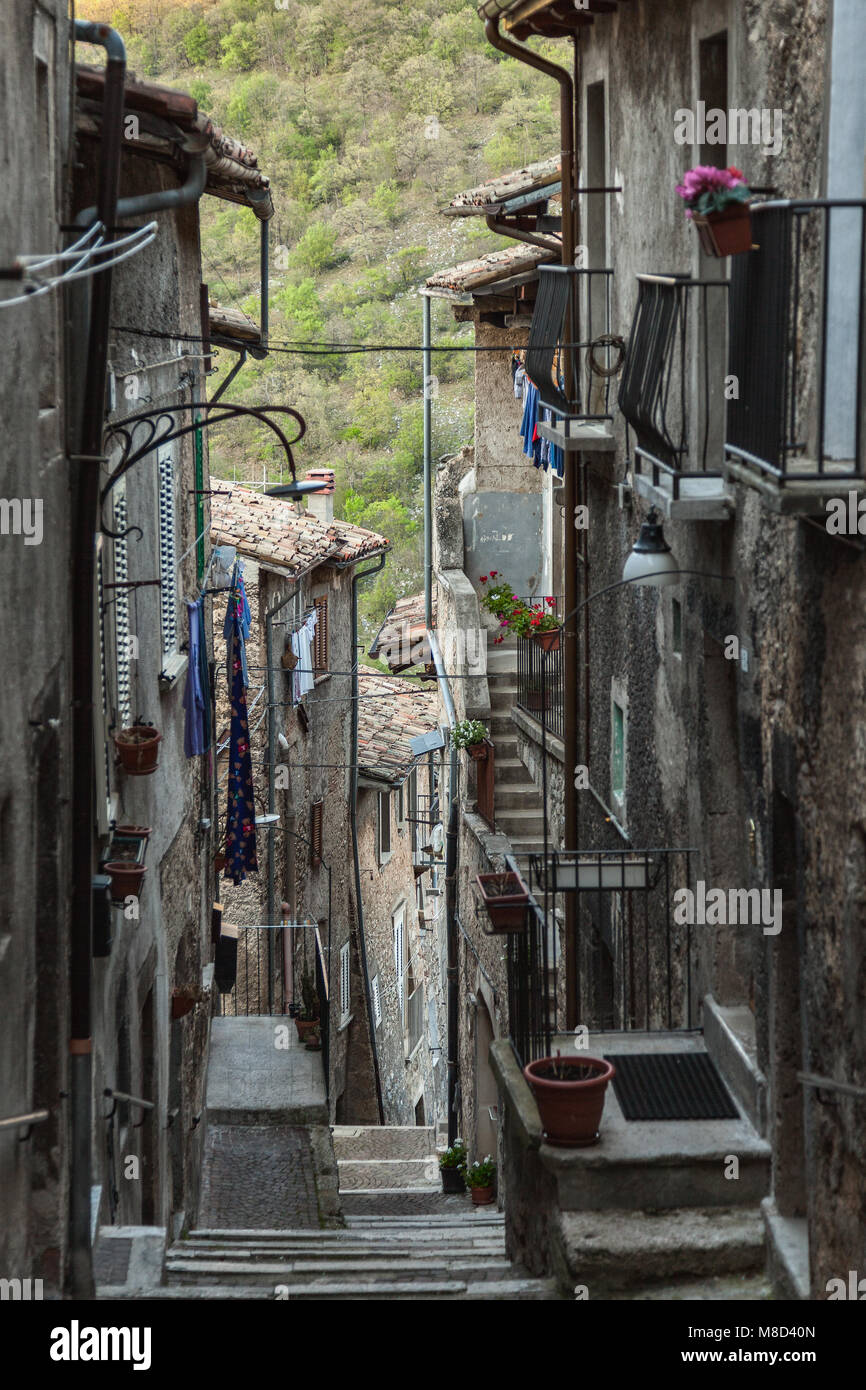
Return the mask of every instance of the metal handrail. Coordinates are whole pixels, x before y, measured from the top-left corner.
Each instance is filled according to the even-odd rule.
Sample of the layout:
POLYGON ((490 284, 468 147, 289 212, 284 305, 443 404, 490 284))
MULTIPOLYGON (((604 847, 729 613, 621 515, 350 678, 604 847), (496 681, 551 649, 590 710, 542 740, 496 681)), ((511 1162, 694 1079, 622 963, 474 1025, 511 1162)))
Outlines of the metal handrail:
POLYGON ((50 1116, 50 1111, 45 1108, 31 1112, 23 1113, 19 1115, 6 1117, 0 1120, 0 1131, 18 1127, 26 1124, 29 1130, 35 1125, 46 1121, 50 1116))

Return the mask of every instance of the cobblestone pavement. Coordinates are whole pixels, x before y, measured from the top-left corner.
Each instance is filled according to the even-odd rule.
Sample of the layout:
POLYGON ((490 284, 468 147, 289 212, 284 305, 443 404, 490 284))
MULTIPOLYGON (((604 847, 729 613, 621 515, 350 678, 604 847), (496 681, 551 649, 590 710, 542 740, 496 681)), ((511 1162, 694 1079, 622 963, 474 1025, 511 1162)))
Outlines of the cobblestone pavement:
POLYGON ((284 1125, 243 1125, 216 1125, 209 1128, 204 1153, 201 1198, 197 1226, 201 1228, 238 1229, 318 1228, 320 1224, 313 1156, 308 1129, 284 1125))
MULTIPOLYGON (((467 1214, 473 1210, 471 1196, 445 1195, 441 1191, 419 1192, 394 1190, 373 1194, 354 1193, 345 1189, 339 1194, 344 1215, 432 1215, 449 1216, 462 1213, 467 1214)), ((495 1210, 494 1206, 482 1210, 495 1210)))

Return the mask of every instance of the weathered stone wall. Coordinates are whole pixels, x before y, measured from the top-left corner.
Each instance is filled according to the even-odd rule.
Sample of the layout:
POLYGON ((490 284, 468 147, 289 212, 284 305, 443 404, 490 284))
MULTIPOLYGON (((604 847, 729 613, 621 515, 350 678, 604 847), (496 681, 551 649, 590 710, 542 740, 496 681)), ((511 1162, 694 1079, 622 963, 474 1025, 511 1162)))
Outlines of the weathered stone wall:
MULTIPOLYGON (((58 1286, 63 1259, 68 1154, 67 1121, 59 1093, 67 1088, 68 817, 70 740, 69 467, 64 456, 62 296, 57 292, 3 310, 3 351, 0 355, 0 418, 3 422, 2 489, 4 505, 38 501, 42 508, 41 542, 33 544, 5 518, 0 547, 10 623, 0 678, 4 712, 0 756, 0 1115, 6 1117, 50 1106, 51 1116, 22 1144, 15 1129, 0 1133, 0 1278, 43 1278, 47 1289, 58 1286)), ((64 242, 58 226, 67 220, 65 184, 69 160, 67 6, 59 0, 24 0, 0 12, 0 124, 4 130, 2 160, 4 195, 0 209, 0 265, 9 266, 19 254, 59 250, 64 242)), ((2 298, 20 293, 20 286, 7 282, 2 298)))

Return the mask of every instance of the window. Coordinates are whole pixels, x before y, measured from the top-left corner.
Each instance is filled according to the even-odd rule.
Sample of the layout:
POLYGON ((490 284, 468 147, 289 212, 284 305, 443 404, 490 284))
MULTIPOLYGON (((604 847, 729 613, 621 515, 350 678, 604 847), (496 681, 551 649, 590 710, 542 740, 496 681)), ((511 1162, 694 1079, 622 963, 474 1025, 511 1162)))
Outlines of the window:
POLYGON ((398 1015, 401 1028, 403 1024, 405 1009, 405 909, 401 908, 392 920, 393 928, 394 956, 397 991, 398 1015))
POLYGON ((322 862, 323 809, 323 801, 320 800, 311 804, 311 822, 310 835, 311 863, 312 867, 319 867, 322 862))
POLYGON ((159 460, 159 536, 161 588, 160 592, 163 663, 169 658, 178 656, 178 615, 175 490, 174 467, 172 455, 168 454, 159 460))
POLYGON ((613 698, 611 714, 611 791, 616 808, 621 811, 625 797, 625 752, 626 720, 624 707, 613 698))
POLYGON ((374 1017, 374 1022, 376 1026, 380 1026, 382 1019, 381 1004, 380 983, 378 973, 372 978, 371 987, 374 1017))
MULTIPOLYGON (((704 102, 706 111, 719 110, 728 112, 728 56, 727 33, 723 31, 701 41, 699 45, 699 70, 700 100, 704 102)), ((696 163, 724 168, 728 165, 728 152, 726 143, 705 143, 700 146, 696 163)), ((711 133, 709 121, 707 133, 711 133)))
POLYGON ((672 599, 672 650, 675 655, 681 656, 682 652, 682 610, 680 601, 676 599, 672 599))
POLYGON ((391 797, 390 792, 380 792, 378 796, 378 856, 380 864, 387 862, 391 854, 391 797))
POLYGON ((314 636, 313 651, 313 669, 318 674, 327 673, 329 666, 328 599, 326 595, 313 600, 317 615, 317 623, 314 636))
POLYGON ((350 1014, 350 945, 348 941, 340 947, 340 995, 341 1027, 347 1022, 350 1014))

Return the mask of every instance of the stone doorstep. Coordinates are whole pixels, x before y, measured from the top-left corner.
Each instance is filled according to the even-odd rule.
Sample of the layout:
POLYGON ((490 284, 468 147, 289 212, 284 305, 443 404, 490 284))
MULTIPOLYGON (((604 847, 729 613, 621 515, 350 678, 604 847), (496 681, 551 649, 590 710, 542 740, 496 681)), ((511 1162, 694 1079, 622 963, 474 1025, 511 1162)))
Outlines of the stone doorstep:
POLYGON ((711 994, 702 1000, 702 1019, 705 1044, 717 1067, 735 1098, 758 1133, 765 1136, 767 1128, 767 1081, 757 1064, 755 1028, 754 1016, 747 1006, 723 1006, 717 1003, 711 994))
POLYGON ((678 1279, 747 1273, 763 1270, 765 1260, 764 1227, 759 1208, 711 1208, 705 1209, 688 1208, 659 1211, 620 1209, 561 1213, 553 1239, 553 1250, 562 1289, 585 1283, 591 1300, 606 1291, 623 1290, 678 1279))
POLYGON ((810 1296, 809 1240, 807 1219, 781 1216, 772 1197, 766 1197, 760 1206, 766 1232, 768 1270, 774 1285, 782 1297, 794 1300, 808 1300, 810 1296))

